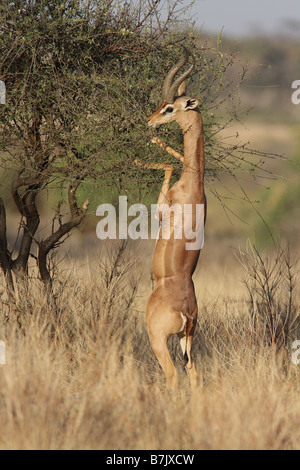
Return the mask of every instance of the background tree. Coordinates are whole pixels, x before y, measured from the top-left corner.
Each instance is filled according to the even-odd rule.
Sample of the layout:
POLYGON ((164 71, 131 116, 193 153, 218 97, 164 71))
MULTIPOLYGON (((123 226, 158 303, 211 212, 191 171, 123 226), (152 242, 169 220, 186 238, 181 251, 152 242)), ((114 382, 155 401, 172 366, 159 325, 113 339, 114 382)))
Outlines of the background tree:
POLYGON ((9 168, 13 173, 11 194, 21 217, 22 236, 16 257, 7 250, 6 231, 6 217, 3 198, 0 205, 1 229, 0 260, 9 289, 13 289, 12 270, 18 278, 28 275, 28 262, 34 240, 37 242, 38 253, 37 258, 41 277, 45 284, 51 284, 46 261, 48 253, 73 228, 81 223, 87 210, 88 202, 79 208, 76 201, 76 192, 79 186, 88 176, 96 178, 118 170, 118 163, 109 160, 105 154, 106 140, 115 138, 99 126, 103 126, 114 113, 110 106, 110 87, 114 81, 107 82, 107 78, 119 71, 119 75, 126 72, 125 62, 147 55, 173 19, 173 14, 178 2, 170 2, 170 11, 163 25, 152 26, 152 17, 158 13, 158 1, 142 2, 133 10, 128 3, 122 4, 112 1, 76 1, 50 2, 42 0, 2 2, 0 8, 0 52, 1 56, 0 75, 8 90, 7 105, 1 107, 0 132, 1 167, 6 172, 9 168), (47 238, 37 241, 35 237, 40 223, 40 215, 37 199, 54 182, 65 188, 68 183, 66 199, 69 207, 69 220, 63 223, 61 209, 63 199, 59 201, 52 232, 47 238))
MULTIPOLYGON (((51 287, 51 277, 47 260, 49 252, 61 243, 71 230, 82 223, 86 215, 89 203, 84 193, 91 199, 93 189, 101 187, 105 195, 109 194, 113 203, 113 195, 124 191, 134 200, 148 201, 159 177, 156 172, 144 172, 134 166, 134 161, 137 157, 143 160, 166 159, 164 152, 149 145, 151 133, 146 134, 146 118, 161 98, 161 87, 165 73, 180 56, 183 44, 192 50, 197 61, 191 93, 200 98, 206 133, 207 174, 216 177, 218 170, 234 174, 238 168, 248 165, 253 169, 260 167, 261 162, 252 160, 254 153, 245 146, 227 146, 217 141, 216 134, 235 118, 237 104, 234 93, 245 73, 244 67, 238 67, 234 56, 220 51, 220 37, 215 46, 208 46, 196 32, 179 23, 182 12, 180 0, 125 2, 102 0, 49 2, 45 0, 4 1, 0 5, 0 79, 5 82, 7 90, 7 105, 1 106, 0 125, 0 166, 2 170, 0 208, 0 262, 9 293, 14 293, 14 279, 25 279, 28 275, 28 261, 31 256, 36 259, 41 278, 47 288, 51 287), (6 210, 8 184, 12 181, 10 194, 21 218, 14 250, 8 247, 6 232, 6 210), (55 195, 56 207, 49 234, 39 232, 44 193, 55 195), (216 110, 225 110, 226 103, 231 105, 231 110, 221 122, 216 117, 216 110), (229 69, 234 66, 236 71, 234 78, 227 79, 229 69), (76 201, 81 187, 81 203, 76 201), (83 189, 87 182, 89 191, 83 189)), ((182 138, 174 125, 160 131, 170 144, 180 149, 182 138)), ((182 170, 178 163, 177 172, 182 170)))

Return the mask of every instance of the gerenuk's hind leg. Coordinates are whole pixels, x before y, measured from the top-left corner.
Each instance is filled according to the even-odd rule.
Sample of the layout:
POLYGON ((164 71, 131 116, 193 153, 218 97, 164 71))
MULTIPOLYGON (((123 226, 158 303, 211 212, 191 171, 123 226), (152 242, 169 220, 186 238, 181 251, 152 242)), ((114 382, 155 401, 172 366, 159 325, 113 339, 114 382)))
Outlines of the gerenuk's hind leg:
POLYGON ((180 339, 180 343, 183 354, 187 362, 185 367, 189 376, 190 384, 192 389, 196 389, 198 382, 198 375, 196 370, 195 363, 192 357, 192 353, 191 353, 193 337, 195 330, 197 319, 197 314, 198 312, 196 308, 193 315, 188 318, 186 323, 185 330, 181 332, 180 339))
POLYGON ((168 337, 181 331, 182 331, 185 324, 181 314, 173 310, 168 308, 162 304, 158 307, 151 308, 151 299, 146 313, 147 323, 147 328, 150 341, 153 350, 165 374, 167 387, 172 390, 177 389, 177 372, 174 364, 172 360, 168 349, 167 342, 168 337))
POLYGON ((192 345, 193 335, 189 335, 187 338, 185 334, 180 340, 180 344, 184 355, 187 354, 187 361, 188 361, 185 367, 189 376, 189 377, 190 382, 192 390, 196 388, 198 383, 198 375, 196 370, 195 363, 192 357, 191 352, 192 345))
POLYGON ((165 374, 166 378, 166 384, 169 390, 176 390, 178 382, 177 377, 177 372, 170 355, 167 345, 167 338, 162 336, 152 335, 149 331, 149 337, 152 348, 165 374))

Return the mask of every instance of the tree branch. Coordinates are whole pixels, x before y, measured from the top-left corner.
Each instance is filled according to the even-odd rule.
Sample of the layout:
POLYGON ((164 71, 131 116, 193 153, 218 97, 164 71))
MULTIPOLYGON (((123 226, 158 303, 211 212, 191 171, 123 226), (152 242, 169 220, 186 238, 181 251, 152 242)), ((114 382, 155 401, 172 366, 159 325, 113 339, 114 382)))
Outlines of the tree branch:
POLYGON ((84 219, 89 205, 88 199, 83 205, 82 209, 78 208, 76 200, 76 191, 80 183, 78 181, 74 186, 70 185, 68 190, 69 208, 70 206, 71 217, 69 221, 61 225, 58 230, 53 233, 47 238, 39 243, 38 262, 39 269, 42 280, 46 288, 51 290, 52 286, 51 277, 49 271, 47 267, 47 257, 49 253, 61 239, 64 236, 70 232, 74 228, 79 226, 84 219))

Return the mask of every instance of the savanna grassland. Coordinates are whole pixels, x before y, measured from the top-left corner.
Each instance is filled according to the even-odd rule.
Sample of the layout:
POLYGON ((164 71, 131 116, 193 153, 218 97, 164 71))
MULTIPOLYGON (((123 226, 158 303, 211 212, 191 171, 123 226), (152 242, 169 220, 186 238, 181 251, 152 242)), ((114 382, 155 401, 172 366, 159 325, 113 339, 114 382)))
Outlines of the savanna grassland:
MULTIPOLYGON (((300 366, 292 364, 290 345, 277 351, 269 342, 270 336, 266 321, 253 313, 243 281, 250 277, 239 259, 243 253, 234 256, 228 244, 214 240, 207 242, 195 278, 200 314, 194 345, 194 354, 200 379, 198 389, 192 394, 183 367, 183 360, 175 337, 170 344, 180 378, 179 391, 172 394, 165 390, 163 375, 150 348, 145 328, 144 315, 146 302, 151 290, 150 268, 152 245, 120 245, 116 243, 106 248, 94 244, 92 249, 83 249, 78 259, 65 259, 58 266, 61 281, 56 287, 54 300, 46 297, 38 279, 26 291, 26 285, 19 286, 19 300, 6 319, 2 314, 1 327, 7 347, 7 363, 0 368, 0 449, 104 449, 109 450, 142 449, 194 449, 300 449, 299 418, 300 366)), ((289 299, 289 292, 281 287, 282 305, 289 299)), ((282 282, 286 282, 282 269, 282 282)), ((293 298, 294 307, 299 300, 293 298)))

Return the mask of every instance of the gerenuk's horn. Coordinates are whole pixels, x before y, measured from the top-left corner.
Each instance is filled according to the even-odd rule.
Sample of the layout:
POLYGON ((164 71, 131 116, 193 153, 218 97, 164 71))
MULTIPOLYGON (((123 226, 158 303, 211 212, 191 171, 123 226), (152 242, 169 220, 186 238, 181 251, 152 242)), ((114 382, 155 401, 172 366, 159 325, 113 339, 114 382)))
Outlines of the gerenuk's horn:
POLYGON ((166 100, 171 105, 174 101, 175 95, 179 86, 189 75, 193 69, 195 65, 195 60, 194 56, 185 49, 185 54, 181 59, 169 72, 164 82, 163 89, 163 100, 166 100), (172 85, 172 81, 177 72, 186 64, 190 55, 192 55, 193 63, 181 76, 177 78, 172 85))

